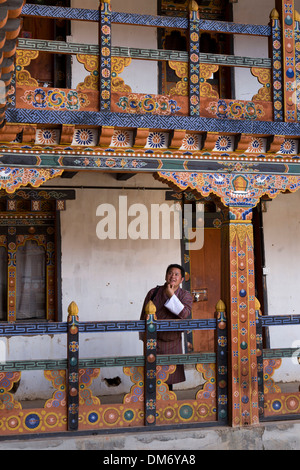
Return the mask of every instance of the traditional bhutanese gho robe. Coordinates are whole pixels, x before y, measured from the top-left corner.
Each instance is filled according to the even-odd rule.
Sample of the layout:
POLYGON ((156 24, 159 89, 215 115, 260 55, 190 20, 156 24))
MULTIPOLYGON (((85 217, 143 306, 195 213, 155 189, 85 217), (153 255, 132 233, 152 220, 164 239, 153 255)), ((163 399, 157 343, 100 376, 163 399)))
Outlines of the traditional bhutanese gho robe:
MULTIPOLYGON (((158 320, 163 320, 186 319, 191 317, 191 315, 193 300, 191 293, 185 290, 178 288, 174 295, 169 299, 164 291, 165 287, 164 286, 160 286, 155 296, 152 300, 156 307, 156 316, 158 320)), ((182 333, 179 331, 165 331, 157 333, 157 354, 182 354, 182 333)), ((177 365, 174 373, 170 375, 166 383, 171 384, 179 383, 185 381, 184 365, 177 365)), ((145 308, 147 304, 151 299, 156 289, 157 288, 153 288, 148 293, 145 299, 140 319, 145 319, 145 308)), ((143 334, 141 333, 139 338, 143 339, 143 334)))

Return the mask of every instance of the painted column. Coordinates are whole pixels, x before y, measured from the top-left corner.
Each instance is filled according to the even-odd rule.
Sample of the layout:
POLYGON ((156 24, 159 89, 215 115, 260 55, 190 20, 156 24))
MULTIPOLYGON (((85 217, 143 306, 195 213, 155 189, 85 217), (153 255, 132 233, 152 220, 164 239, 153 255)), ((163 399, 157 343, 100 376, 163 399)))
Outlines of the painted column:
POLYGON ((245 426, 258 424, 259 420, 256 344, 255 282, 254 269, 252 210, 248 207, 231 206, 226 208, 227 219, 222 225, 222 297, 225 301, 228 321, 229 383, 229 418, 232 426, 245 426))
POLYGON ((67 387, 68 427, 69 432, 78 430, 79 414, 79 327, 78 308, 75 302, 72 302, 68 308, 68 318, 67 323, 68 327, 67 340, 68 349, 67 354, 67 375, 66 379, 67 387))
POLYGON ((217 322, 217 327, 216 331, 217 335, 217 389, 218 411, 218 422, 226 425, 228 418, 228 352, 227 329, 226 307, 223 301, 221 300, 216 304, 217 322))
POLYGON ((299 12, 295 11, 295 51, 296 73, 296 89, 297 111, 297 121, 299 121, 300 119, 300 16, 299 12))
POLYGON ((146 317, 145 330, 144 353, 145 359, 144 376, 144 389, 145 411, 145 425, 147 426, 156 424, 156 367, 157 345, 156 313, 156 308, 153 302, 149 301, 145 308, 146 317))
POLYGON ((284 121, 283 91, 282 62, 282 49, 281 32, 281 28, 278 11, 274 8, 271 13, 272 42, 272 65, 273 87, 273 99, 274 115, 273 117, 274 121, 284 121))
POLYGON ((8 296, 7 300, 8 318, 9 322, 16 322, 16 257, 17 253, 16 238, 16 227, 12 226, 8 227, 7 240, 8 265, 8 296))
POLYGON ((189 75, 189 98, 190 116, 200 116, 200 62, 199 37, 200 39, 199 30, 199 23, 200 21, 198 7, 197 1, 191 0, 189 6, 189 75))
POLYGON ((294 0, 277 0, 276 5, 280 13, 282 34, 282 44, 283 66, 284 108, 284 120, 288 122, 293 122, 297 120, 297 108, 296 85, 296 67, 295 28, 295 17, 294 0))
POLYGON ((111 11, 110 0, 100 0, 100 24, 99 28, 100 54, 100 68, 99 72, 100 80, 100 111, 110 112, 111 102, 111 11))
MULTIPOLYGON (((239 172, 244 167, 244 173, 224 172, 208 173, 159 171, 157 179, 181 190, 190 190, 204 197, 211 195, 217 196, 216 203, 220 205, 223 214, 221 255, 222 261, 221 272, 222 276, 221 289, 221 297, 225 304, 228 329, 228 417, 232 426, 246 426, 259 424, 259 414, 262 416, 263 398, 261 342, 258 310, 259 306, 255 296, 255 276, 254 243, 252 216, 253 209, 258 203, 262 196, 266 195, 273 199, 280 193, 288 191, 295 192, 300 188, 300 177, 285 175, 274 175, 255 172, 246 173, 249 168, 238 162, 239 172)), ((221 388, 217 392, 224 395, 221 388)), ((221 385, 226 385, 221 378, 221 385)), ((224 418, 224 410, 220 418, 224 418)))
POLYGON ((256 300, 256 333, 257 355, 258 378, 259 408, 259 415, 261 420, 264 416, 264 381, 263 360, 263 336, 262 317, 262 313, 260 309, 260 304, 257 298, 256 300))

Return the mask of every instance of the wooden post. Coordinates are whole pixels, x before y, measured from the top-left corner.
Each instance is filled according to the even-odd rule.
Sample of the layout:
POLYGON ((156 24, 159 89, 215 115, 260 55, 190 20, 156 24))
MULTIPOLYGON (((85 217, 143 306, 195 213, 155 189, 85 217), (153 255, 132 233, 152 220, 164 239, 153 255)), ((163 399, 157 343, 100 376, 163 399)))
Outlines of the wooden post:
POLYGON ((225 310, 225 303, 221 300, 216 304, 217 322, 217 369, 216 373, 217 381, 217 389, 218 411, 218 422, 226 424, 228 419, 228 368, 227 364, 228 362, 227 331, 227 322, 225 310))
POLYGON ((278 40, 282 42, 282 68, 283 90, 282 89, 284 100, 284 120, 287 122, 295 122, 297 119, 297 99, 296 68, 296 64, 295 31, 295 15, 294 0, 276 0, 276 7, 279 13, 279 17, 281 22, 281 38, 278 40))
POLYGON ((299 121, 300 119, 300 65, 300 59, 298 51, 300 50, 300 16, 299 12, 295 11, 295 50, 297 51, 295 55, 296 67, 295 65, 296 73, 296 88, 295 97, 296 101, 297 117, 297 121, 299 121))
POLYGON ((69 305, 68 312, 68 317, 67 321, 68 325, 67 340, 68 351, 67 358, 68 365, 67 370, 67 376, 66 381, 67 385, 68 415, 68 431, 76 431, 78 428, 79 404, 79 351, 78 308, 75 302, 73 302, 69 305))
POLYGON ((199 46, 200 41, 199 28, 199 14, 197 1, 191 0, 189 6, 189 75, 189 96, 190 116, 200 116, 200 51, 199 46))
POLYGON ((243 426, 259 424, 258 410, 258 395, 256 345, 255 296, 254 255, 253 242, 252 207, 245 207, 229 206, 228 211, 228 220, 222 224, 222 297, 225 301, 228 319, 229 379, 229 401, 231 422, 232 426, 243 426))
POLYGON ((282 61, 282 50, 281 31, 281 27, 279 19, 279 15, 278 11, 274 8, 271 13, 272 42, 272 64, 273 86, 273 117, 274 121, 283 121, 284 119, 283 92, 282 61))
POLYGON ((147 426, 156 424, 156 355, 157 343, 156 312, 156 308, 153 302, 149 301, 145 308, 145 316, 146 322, 145 327, 144 350, 145 361, 144 374, 144 389, 145 411, 145 425, 147 426))
POLYGON ((99 74, 100 78, 99 82, 100 90, 100 111, 110 112, 111 104, 111 11, 110 0, 100 0, 100 20, 99 31, 100 53, 99 74))
POLYGON ((8 228, 7 233, 7 237, 8 269, 7 276, 8 288, 7 304, 8 316, 8 322, 16 322, 16 255, 17 251, 16 240, 16 230, 13 226, 8 228))

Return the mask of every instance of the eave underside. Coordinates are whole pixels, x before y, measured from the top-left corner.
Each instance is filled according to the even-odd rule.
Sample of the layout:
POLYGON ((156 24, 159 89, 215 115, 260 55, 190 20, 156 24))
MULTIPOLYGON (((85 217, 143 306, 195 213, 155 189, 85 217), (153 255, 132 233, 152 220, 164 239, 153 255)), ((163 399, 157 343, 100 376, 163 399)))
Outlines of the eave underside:
MULTIPOLYGON (((95 126, 69 124, 55 125, 43 125, 39 123, 8 123, 0 130, 0 165, 4 167, 26 167, 57 168, 67 170, 101 170, 135 172, 154 172, 160 170, 198 172, 258 172, 274 174, 300 174, 300 163, 299 140, 295 130, 288 135, 212 132, 176 129, 153 129, 141 127, 95 126)), ((276 124, 276 130, 280 129, 282 125, 276 124)))

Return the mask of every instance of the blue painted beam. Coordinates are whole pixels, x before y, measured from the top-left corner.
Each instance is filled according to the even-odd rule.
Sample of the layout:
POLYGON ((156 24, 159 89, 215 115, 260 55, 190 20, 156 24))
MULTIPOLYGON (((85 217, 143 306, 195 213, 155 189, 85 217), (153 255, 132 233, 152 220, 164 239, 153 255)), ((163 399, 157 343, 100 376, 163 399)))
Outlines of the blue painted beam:
POLYGON ((100 112, 33 110, 29 110, 18 108, 11 108, 6 111, 6 119, 8 123, 49 124, 72 124, 80 126, 113 126, 123 128, 146 128, 170 130, 185 129, 189 131, 226 133, 264 135, 281 135, 299 138, 300 132, 300 123, 296 122, 283 122, 279 124, 273 121, 237 120, 184 116, 165 116, 122 113, 100 112))
MULTIPOLYGON (((49 18, 61 18, 71 20, 90 21, 99 22, 99 10, 80 9, 29 4, 25 4, 22 10, 22 15, 27 16, 35 16, 49 18)), ((136 14, 132 13, 112 12, 112 23, 126 24, 144 26, 148 26, 165 28, 188 29, 188 18, 136 14)), ((271 28, 267 25, 243 24, 228 22, 209 20, 200 20, 199 26, 201 31, 210 31, 231 34, 239 34, 261 36, 271 36, 271 28)))

